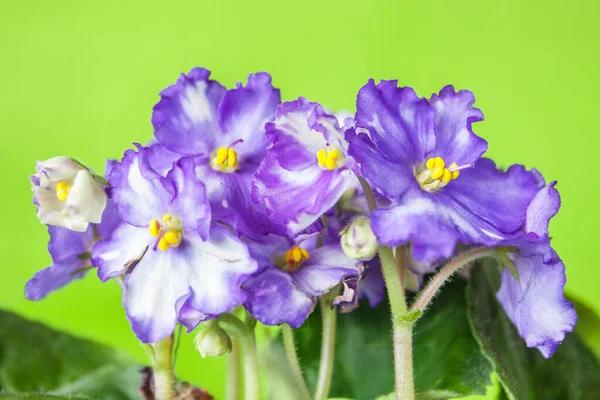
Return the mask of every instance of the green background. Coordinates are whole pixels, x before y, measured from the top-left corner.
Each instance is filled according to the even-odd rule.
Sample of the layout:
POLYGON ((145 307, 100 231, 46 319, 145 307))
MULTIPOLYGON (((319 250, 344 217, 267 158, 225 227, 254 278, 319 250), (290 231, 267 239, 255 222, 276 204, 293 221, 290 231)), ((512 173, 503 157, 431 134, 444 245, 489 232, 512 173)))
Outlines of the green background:
MULTIPOLYGON (((353 110, 356 92, 370 78, 399 78, 400 84, 414 86, 421 95, 428 95, 449 83, 472 90, 487 119, 474 129, 491 143, 489 155, 504 167, 516 162, 540 169, 549 180, 558 179, 563 201, 562 211, 552 222, 553 245, 568 266, 567 290, 600 312, 597 283, 600 272, 595 264, 599 228, 598 207, 598 110, 600 37, 598 1, 483 1, 479 0, 375 1, 197 1, 4 1, 0 2, 0 116, 1 210, 0 249, 1 253, 0 306, 66 331, 125 349, 141 361, 145 358, 125 319, 117 283, 101 284, 93 274, 40 302, 25 301, 22 287, 35 271, 49 264, 46 230, 36 219, 27 175, 34 171, 34 162, 58 155, 70 155, 101 171, 106 157, 119 158, 132 142, 145 142, 152 136, 151 109, 158 100, 157 93, 195 65, 211 68, 214 78, 229 86, 258 70, 269 71, 285 100, 304 95, 333 109, 353 110)), ((204 360, 193 350, 190 334, 182 344, 178 367, 180 375, 221 395, 223 360, 204 360)))

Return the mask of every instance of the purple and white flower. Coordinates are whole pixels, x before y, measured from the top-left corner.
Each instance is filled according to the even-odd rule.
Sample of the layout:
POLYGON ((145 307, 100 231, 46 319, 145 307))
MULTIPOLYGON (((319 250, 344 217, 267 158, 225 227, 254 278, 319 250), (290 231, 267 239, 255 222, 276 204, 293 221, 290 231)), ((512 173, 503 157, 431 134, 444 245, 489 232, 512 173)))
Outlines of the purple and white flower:
POLYGON ((281 236, 269 235, 264 241, 246 240, 251 254, 259 263, 260 272, 245 282, 242 287, 249 294, 244 305, 256 319, 267 325, 279 325, 285 322, 295 329, 302 325, 314 308, 318 297, 327 293, 345 278, 359 276, 359 271, 352 260, 346 257, 338 245, 327 245, 317 248, 309 240, 296 242, 281 236))
POLYGON ((171 334, 179 317, 179 312, 185 304, 203 315, 215 316, 231 310, 247 298, 240 287, 241 283, 258 268, 250 256, 247 246, 222 227, 211 226, 211 214, 203 183, 196 176, 194 162, 190 157, 181 158, 163 178, 150 165, 148 149, 140 146, 139 151, 129 150, 110 174, 109 183, 116 208, 123 221, 108 240, 101 241, 94 246, 92 263, 98 267, 98 275, 104 281, 119 275, 124 275, 123 302, 133 329, 140 340, 146 343, 154 343, 171 334))
POLYGON ((154 107, 152 119, 156 138, 169 152, 195 156, 196 173, 206 185, 207 196, 212 209, 212 218, 230 224, 240 235, 258 236, 267 234, 278 229, 266 215, 264 207, 250 201, 251 181, 258 166, 267 153, 268 142, 265 135, 264 125, 273 118, 280 99, 280 91, 272 86, 270 76, 266 73, 251 74, 245 87, 239 82, 236 88, 228 90, 218 82, 209 79, 210 71, 200 68, 193 68, 188 75, 182 74, 176 83, 161 91, 161 100, 154 107))
POLYGON ((336 204, 345 191, 355 185, 355 178, 350 170, 352 160, 347 157, 347 144, 344 138, 344 129, 340 127, 336 117, 325 112, 321 105, 300 97, 298 100, 284 103, 278 108, 275 121, 266 125, 267 137, 271 144, 268 155, 261 164, 252 183, 252 198, 254 202, 265 204, 269 215, 273 220, 286 226, 287 234, 292 236, 301 232, 316 222, 325 213, 336 204))
POLYGON ((522 232, 522 238, 508 242, 509 245, 517 247, 519 251, 508 255, 518 272, 517 280, 507 268, 502 275, 502 284, 496 296, 528 347, 536 347, 547 359, 556 351, 557 347, 564 339, 566 333, 573 330, 577 320, 576 310, 571 303, 564 298, 564 287, 566 282, 565 267, 558 255, 550 246, 548 230, 549 221, 560 209, 560 194, 555 188, 556 181, 541 188, 527 208, 526 218, 522 232))
POLYGON ((448 258, 453 254, 457 243, 493 245, 518 231, 524 220, 527 206, 535 194, 535 176, 520 166, 514 166, 505 172, 498 170, 492 161, 480 158, 487 148, 487 143, 472 132, 472 124, 483 119, 482 111, 472 106, 475 100, 470 91, 456 91, 448 85, 430 99, 420 98, 410 87, 398 88, 397 81, 381 81, 377 86, 371 79, 359 92, 357 100, 357 134, 349 130, 346 136, 350 144, 348 154, 358 162, 357 172, 365 178, 376 191, 392 201, 392 207, 374 211, 371 218, 373 230, 380 243, 391 247, 411 242, 412 254, 418 262, 429 262, 448 258))
POLYGON ((55 157, 45 161, 38 161, 36 167, 36 173, 30 176, 34 193, 33 202, 37 207, 37 215, 41 222, 48 225, 66 228, 74 231, 83 232, 87 230, 90 223, 99 223, 106 205, 107 197, 103 188, 98 184, 90 171, 82 165, 68 157, 55 157))

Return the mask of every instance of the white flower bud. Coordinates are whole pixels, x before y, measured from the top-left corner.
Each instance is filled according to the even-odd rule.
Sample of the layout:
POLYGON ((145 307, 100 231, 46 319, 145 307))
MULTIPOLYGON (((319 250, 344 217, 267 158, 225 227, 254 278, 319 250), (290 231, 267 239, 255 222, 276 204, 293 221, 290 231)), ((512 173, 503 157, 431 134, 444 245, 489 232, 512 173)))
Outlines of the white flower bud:
POLYGON ((36 174, 30 176, 34 193, 33 203, 38 207, 37 215, 41 222, 45 224, 62 227, 75 231, 84 232, 88 227, 89 223, 99 223, 107 201, 105 190, 97 182, 93 175, 87 168, 68 157, 55 157, 45 161, 38 162, 36 168, 36 174))
POLYGON ((232 350, 232 343, 228 334, 216 323, 208 323, 198 334, 195 338, 194 341, 196 348, 200 353, 203 358, 207 357, 218 357, 224 355, 232 350))
POLYGON ((341 245, 344 252, 348 257, 354 260, 368 260, 372 258, 376 255, 378 247, 377 240, 371 228, 369 219, 363 216, 362 216, 355 219, 342 230, 341 235, 341 245))

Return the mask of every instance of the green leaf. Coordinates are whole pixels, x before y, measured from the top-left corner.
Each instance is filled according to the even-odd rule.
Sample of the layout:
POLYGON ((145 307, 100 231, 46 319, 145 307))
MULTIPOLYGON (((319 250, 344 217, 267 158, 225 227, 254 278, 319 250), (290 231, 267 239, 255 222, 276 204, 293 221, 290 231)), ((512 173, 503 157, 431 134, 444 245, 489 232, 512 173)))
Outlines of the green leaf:
POLYGON ((505 392, 501 397, 513 400, 529 399, 544 400, 597 399, 600 393, 600 366, 596 358, 582 342, 576 333, 567 334, 565 341, 560 345, 556 353, 548 360, 544 359, 536 349, 528 349, 495 297, 501 279, 496 266, 490 261, 484 261, 473 268, 468 293, 469 315, 473 331, 483 350, 495 366, 497 374, 505 392))
MULTIPOLYGON (((417 392, 435 394, 437 399, 463 396, 475 393, 483 393, 490 382, 489 377, 493 367, 482 354, 470 331, 466 313, 465 291, 466 283, 459 278, 445 286, 433 305, 416 323, 414 331, 414 349, 415 383, 417 392)), ((365 302, 355 312, 338 315, 334 374, 330 397, 344 397, 369 400, 386 395, 393 389, 393 359, 391 335, 391 315, 386 303, 372 310, 365 302)), ((318 373, 321 338, 321 318, 318 308, 305 324, 295 332, 300 361, 309 386, 314 389, 318 373)))
POLYGON ((569 297, 569 299, 574 305, 577 311, 578 319, 577 323, 575 327, 575 331, 579 337, 590 349, 595 355, 597 359, 600 359, 600 318, 595 314, 593 310, 589 308, 582 303, 575 299, 569 297))
MULTIPOLYGON (((9 393, 41 393, 28 395, 18 394, 19 398, 54 398, 48 395, 76 395, 93 398, 102 398, 116 400, 138 399, 137 389, 140 383, 139 367, 126 356, 108 347, 59 332, 38 323, 30 321, 10 312, 0 310, 0 390, 9 393)), ((0 398, 7 399, 10 394, 4 394, 0 398)))
POLYGON ((89 400, 89 397, 85 397, 67 396, 69 397, 61 396, 45 395, 41 394, 29 393, 20 393, 18 394, 0 394, 0 400, 24 400, 22 399, 31 400, 89 400))

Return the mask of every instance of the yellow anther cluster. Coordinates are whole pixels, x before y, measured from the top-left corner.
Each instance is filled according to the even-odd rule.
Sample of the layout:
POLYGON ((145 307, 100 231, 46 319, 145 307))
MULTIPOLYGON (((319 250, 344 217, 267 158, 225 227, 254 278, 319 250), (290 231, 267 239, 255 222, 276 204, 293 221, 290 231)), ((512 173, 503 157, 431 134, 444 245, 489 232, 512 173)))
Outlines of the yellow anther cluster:
POLYGON ((237 152, 232 148, 224 147, 220 147, 217 151, 211 163, 214 168, 223 172, 232 172, 237 170, 238 165, 238 161, 237 152))
POLYGON ((179 219, 167 214, 163 216, 163 225, 156 219, 152 219, 149 224, 149 232, 155 237, 159 238, 157 246, 160 250, 165 251, 171 247, 177 247, 180 245, 183 238, 183 228, 179 219))
POLYGON ((71 188, 71 185, 66 182, 58 182, 55 187, 57 198, 62 202, 66 202, 69 193, 71 188))
POLYGON ((457 179, 460 174, 458 165, 454 162, 447 167, 443 158, 439 157, 432 157, 427 160, 423 169, 419 170, 415 173, 417 179, 423 189, 431 192, 435 191, 447 185, 451 181, 457 179))
POLYGON ((284 270, 289 271, 294 271, 298 269, 304 261, 310 258, 309 252, 305 249, 295 246, 287 251, 284 257, 285 261, 285 265, 284 270))
POLYGON ((329 170, 333 170, 342 166, 343 166, 343 158, 339 150, 335 149, 322 149, 317 152, 317 159, 319 166, 323 169, 329 170))

